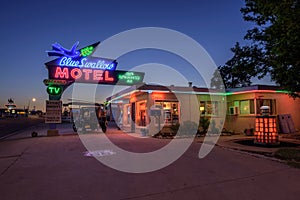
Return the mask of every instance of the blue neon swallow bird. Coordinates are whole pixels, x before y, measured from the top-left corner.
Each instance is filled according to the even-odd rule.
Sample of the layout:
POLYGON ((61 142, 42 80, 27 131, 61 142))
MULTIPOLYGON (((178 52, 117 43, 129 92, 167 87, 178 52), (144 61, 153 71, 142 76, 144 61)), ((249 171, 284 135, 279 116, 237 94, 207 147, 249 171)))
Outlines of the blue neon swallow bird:
POLYGON ((75 58, 80 56, 80 52, 76 50, 77 47, 79 43, 78 41, 72 46, 73 47, 69 50, 61 46, 60 44, 56 42, 57 43, 52 44, 52 50, 50 51, 46 51, 48 54, 48 56, 58 56, 62 57, 63 56, 75 58))

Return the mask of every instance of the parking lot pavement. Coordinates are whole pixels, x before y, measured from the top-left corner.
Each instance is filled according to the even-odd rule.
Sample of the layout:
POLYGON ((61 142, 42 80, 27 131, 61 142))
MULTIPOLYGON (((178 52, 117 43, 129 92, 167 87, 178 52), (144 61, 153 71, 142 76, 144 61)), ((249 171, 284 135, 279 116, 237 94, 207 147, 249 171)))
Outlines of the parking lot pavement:
MULTIPOLYGON (((10 140, 23 139, 32 137, 32 133, 35 132, 36 132, 38 137, 42 137, 47 136, 47 131, 49 128, 49 124, 41 123, 32 127, 28 127, 15 132, 5 139, 6 140, 10 140)), ((61 124, 57 124, 57 129, 59 130, 59 134, 62 135, 77 134, 73 131, 72 127, 72 124, 70 123, 63 123, 61 124)))
MULTIPOLYGON (((87 150, 78 136, 70 133, 63 136, 13 139, 0 142, 0 178, 1 200, 36 199, 116 199, 233 199, 299 199, 300 191, 298 186, 300 179, 300 170, 292 168, 284 164, 270 160, 230 150, 216 146, 210 154, 203 159, 198 159, 198 153, 201 146, 201 141, 195 141, 183 156, 165 168, 152 172, 137 174, 120 172, 104 165, 94 158, 86 155, 87 150)), ((94 133, 83 135, 96 140, 107 136, 117 145, 130 151, 139 152, 148 152, 166 145, 170 140, 166 139, 144 138, 131 137, 127 134, 123 134, 115 130, 111 130, 107 135, 94 133)))
POLYGON ((42 125, 44 120, 42 118, 34 117, 18 117, 16 118, 5 118, 0 120, 0 139, 2 139, 12 135, 17 134, 25 130, 29 130, 33 127, 39 126, 42 125))

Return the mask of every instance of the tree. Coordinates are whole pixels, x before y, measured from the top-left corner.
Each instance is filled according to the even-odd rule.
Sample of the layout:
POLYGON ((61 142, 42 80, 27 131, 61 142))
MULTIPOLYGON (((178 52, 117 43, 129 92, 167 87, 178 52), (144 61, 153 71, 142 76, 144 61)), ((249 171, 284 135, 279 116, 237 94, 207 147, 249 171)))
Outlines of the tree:
MULTIPOLYGON (((248 55, 251 53, 256 55, 254 56, 257 57, 261 58, 262 56, 261 52, 258 50, 256 46, 247 47, 241 47, 238 41, 232 49, 231 47, 231 51, 235 54, 234 55, 231 59, 227 61, 225 65, 217 67, 219 72, 222 77, 225 87, 226 88, 243 87, 251 85, 251 78, 257 75, 256 63, 253 59, 249 59, 248 55)), ((219 80, 216 77, 217 73, 216 71, 211 81, 211 86, 218 88, 214 85, 217 85, 219 80)))
POLYGON ((245 6, 241 10, 244 20, 255 24, 254 28, 247 31, 244 39, 251 43, 241 48, 237 43, 233 49, 234 56, 223 66, 220 67, 221 76, 223 71, 229 73, 223 78, 226 86, 237 86, 236 80, 241 84, 251 84, 250 78, 255 77, 262 78, 269 74, 272 80, 281 86, 285 90, 290 91, 290 95, 294 97, 300 97, 299 93, 295 93, 300 91, 300 4, 299 0, 245 0, 245 6))

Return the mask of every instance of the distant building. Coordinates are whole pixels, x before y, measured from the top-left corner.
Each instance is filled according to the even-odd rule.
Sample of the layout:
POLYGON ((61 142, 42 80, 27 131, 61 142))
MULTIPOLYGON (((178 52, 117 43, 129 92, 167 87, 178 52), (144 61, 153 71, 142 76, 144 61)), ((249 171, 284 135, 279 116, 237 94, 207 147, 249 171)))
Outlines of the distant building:
POLYGON ((25 109, 23 109, 17 108, 16 104, 15 104, 13 99, 11 98, 9 99, 8 100, 8 104, 5 105, 6 108, 0 108, 0 117, 14 117, 23 116, 27 116, 27 113, 25 109))

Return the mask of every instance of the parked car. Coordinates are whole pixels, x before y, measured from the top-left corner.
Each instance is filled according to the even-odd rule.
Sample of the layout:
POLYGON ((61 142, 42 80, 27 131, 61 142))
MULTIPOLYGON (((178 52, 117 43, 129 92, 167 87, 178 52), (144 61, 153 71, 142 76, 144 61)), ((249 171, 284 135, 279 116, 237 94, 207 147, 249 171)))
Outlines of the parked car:
POLYGON ((84 133, 88 130, 93 130, 97 129, 99 125, 104 133, 106 132, 107 128, 106 111, 104 105, 99 105, 101 106, 94 106, 82 107, 78 110, 72 110, 72 115, 73 129, 76 133, 78 130, 84 133))

